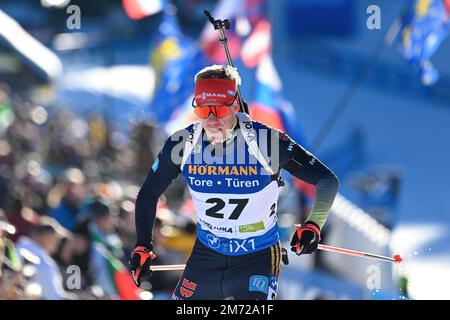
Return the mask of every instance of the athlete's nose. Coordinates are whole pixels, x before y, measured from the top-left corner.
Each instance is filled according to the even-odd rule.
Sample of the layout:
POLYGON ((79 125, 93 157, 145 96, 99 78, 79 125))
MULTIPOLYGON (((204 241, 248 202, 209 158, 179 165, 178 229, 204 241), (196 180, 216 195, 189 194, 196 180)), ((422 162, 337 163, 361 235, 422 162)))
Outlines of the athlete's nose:
POLYGON ((213 112, 210 112, 208 118, 209 121, 212 122, 216 122, 218 118, 217 117, 213 112))

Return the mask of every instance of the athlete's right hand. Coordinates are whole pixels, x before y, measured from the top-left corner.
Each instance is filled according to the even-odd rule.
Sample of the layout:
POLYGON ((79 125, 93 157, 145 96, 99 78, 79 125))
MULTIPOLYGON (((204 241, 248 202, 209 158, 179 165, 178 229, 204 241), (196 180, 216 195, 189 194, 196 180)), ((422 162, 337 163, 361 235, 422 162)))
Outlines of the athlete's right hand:
POLYGON ((146 247, 144 246, 137 246, 133 251, 130 258, 129 263, 131 271, 131 274, 136 285, 136 286, 140 287, 141 282, 142 278, 146 277, 151 276, 152 272, 150 268, 152 261, 156 258, 156 254, 155 254, 146 247))

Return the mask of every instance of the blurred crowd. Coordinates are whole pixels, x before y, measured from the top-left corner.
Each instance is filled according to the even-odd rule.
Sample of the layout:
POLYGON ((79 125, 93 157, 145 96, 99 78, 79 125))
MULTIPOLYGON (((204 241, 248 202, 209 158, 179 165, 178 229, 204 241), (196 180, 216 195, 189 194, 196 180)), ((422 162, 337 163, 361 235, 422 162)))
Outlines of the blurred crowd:
MULTIPOLYGON (((153 123, 140 123, 126 132, 116 131, 100 114, 82 117, 60 107, 46 108, 35 105, 15 93, 5 84, 0 82, 0 299, 152 299, 169 297, 179 278, 179 271, 155 272, 151 279, 143 284, 143 290, 137 289, 131 279, 128 269, 128 257, 135 244, 134 203, 139 188, 161 145, 161 133, 153 123)), ((157 254, 157 264, 184 263, 192 247, 195 237, 194 208, 186 193, 185 183, 178 178, 160 200, 154 235, 157 254)))

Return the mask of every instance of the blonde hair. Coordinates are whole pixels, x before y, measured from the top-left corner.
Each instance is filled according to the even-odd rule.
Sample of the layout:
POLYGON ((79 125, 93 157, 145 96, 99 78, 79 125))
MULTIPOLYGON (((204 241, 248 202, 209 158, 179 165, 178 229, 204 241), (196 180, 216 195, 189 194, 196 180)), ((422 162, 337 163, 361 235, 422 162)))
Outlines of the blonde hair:
POLYGON ((206 67, 199 71, 195 76, 195 81, 202 79, 213 78, 229 79, 234 81, 237 85, 241 85, 241 78, 236 68, 228 65, 227 66, 219 65, 213 65, 206 67))

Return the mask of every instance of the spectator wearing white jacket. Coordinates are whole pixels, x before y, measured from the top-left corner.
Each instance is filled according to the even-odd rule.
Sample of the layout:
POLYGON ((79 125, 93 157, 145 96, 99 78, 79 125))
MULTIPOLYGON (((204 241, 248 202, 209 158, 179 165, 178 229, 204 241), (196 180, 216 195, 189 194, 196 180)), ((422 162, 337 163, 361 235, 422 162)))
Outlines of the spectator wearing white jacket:
POLYGON ((53 218, 43 217, 32 232, 29 237, 24 236, 20 238, 17 245, 19 252, 23 253, 25 251, 35 256, 34 267, 36 272, 31 281, 39 285, 41 289, 41 299, 48 300, 56 300, 73 299, 73 295, 65 291, 63 287, 63 279, 57 264, 51 256, 57 250, 60 239, 60 235, 63 229, 53 218))

